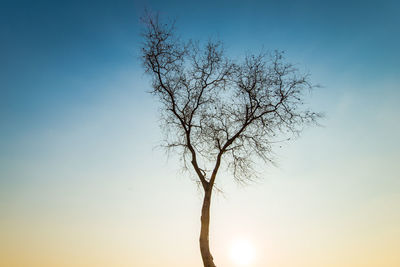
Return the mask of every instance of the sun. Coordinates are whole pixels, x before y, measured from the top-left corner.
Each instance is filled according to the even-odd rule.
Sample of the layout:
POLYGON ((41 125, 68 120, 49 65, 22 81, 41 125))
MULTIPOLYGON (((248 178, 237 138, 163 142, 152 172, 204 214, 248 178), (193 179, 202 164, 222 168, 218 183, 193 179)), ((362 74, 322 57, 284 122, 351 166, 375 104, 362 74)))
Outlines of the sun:
POLYGON ((254 247, 253 247, 251 243, 246 240, 237 240, 232 243, 230 254, 232 261, 236 264, 241 266, 245 266, 250 264, 254 261, 255 253, 254 247))

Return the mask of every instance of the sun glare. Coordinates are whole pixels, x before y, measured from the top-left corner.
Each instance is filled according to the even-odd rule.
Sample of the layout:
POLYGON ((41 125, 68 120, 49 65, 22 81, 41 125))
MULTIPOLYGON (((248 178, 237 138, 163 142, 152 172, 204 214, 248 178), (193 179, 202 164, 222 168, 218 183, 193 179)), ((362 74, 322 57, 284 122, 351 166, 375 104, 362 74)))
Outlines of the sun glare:
POLYGON ((231 258, 235 264, 242 266, 245 266, 251 264, 254 260, 255 253, 254 252, 254 248, 251 244, 251 243, 245 240, 237 240, 232 244, 231 251, 231 258))

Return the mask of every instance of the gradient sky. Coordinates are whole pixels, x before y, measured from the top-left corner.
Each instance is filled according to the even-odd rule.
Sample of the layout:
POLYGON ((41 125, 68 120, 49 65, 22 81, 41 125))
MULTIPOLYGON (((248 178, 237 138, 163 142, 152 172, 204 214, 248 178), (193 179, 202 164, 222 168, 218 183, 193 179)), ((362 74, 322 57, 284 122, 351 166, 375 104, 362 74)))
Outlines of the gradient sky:
POLYGON ((400 5, 398 1, 98 1, 3 1, 0 7, 0 266, 15 267, 70 267, 149 266, 153 267, 201 266, 198 239, 200 220, 201 193, 187 175, 180 172, 177 159, 155 148, 162 138, 158 125, 157 100, 147 93, 150 89, 149 77, 143 74, 140 62, 140 16, 145 8, 160 11, 162 16, 177 18, 177 28, 182 37, 204 40, 210 37, 223 40, 229 54, 235 57, 260 50, 285 50, 287 59, 312 74, 312 81, 324 85, 312 93, 308 103, 313 109, 327 113, 322 126, 306 129, 299 139, 276 147, 278 167, 266 166, 258 183, 244 188, 234 184, 229 176, 222 173, 218 184, 226 193, 215 195, 212 208, 211 245, 217 266, 235 266, 229 257, 229 250, 234 239, 246 239, 256 248, 254 267, 400 267, 400 141, 400 62, 400 5))

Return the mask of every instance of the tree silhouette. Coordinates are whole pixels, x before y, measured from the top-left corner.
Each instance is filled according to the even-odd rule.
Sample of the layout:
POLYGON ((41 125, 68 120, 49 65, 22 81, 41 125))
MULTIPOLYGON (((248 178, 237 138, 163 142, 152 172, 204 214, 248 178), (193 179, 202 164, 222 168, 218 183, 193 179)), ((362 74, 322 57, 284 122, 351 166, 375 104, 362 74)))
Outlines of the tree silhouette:
POLYGON ((254 176, 254 160, 260 158, 266 162, 270 162, 272 145, 277 136, 298 134, 306 124, 314 123, 320 115, 305 108, 303 101, 303 94, 313 88, 308 75, 301 74, 293 65, 285 62, 281 52, 245 56, 242 61, 236 62, 225 54, 221 42, 208 41, 205 45, 192 41, 184 42, 177 37, 173 23, 165 24, 161 23, 157 15, 146 15, 143 19, 144 25, 142 55, 145 71, 152 76, 152 93, 157 96, 162 105, 162 125, 165 130, 166 147, 172 149, 181 156, 184 166, 195 172, 196 178, 204 192, 204 197, 201 212, 200 250, 205 267, 215 267, 209 246, 210 203, 218 172, 222 166, 231 172, 237 182, 246 182, 254 176))

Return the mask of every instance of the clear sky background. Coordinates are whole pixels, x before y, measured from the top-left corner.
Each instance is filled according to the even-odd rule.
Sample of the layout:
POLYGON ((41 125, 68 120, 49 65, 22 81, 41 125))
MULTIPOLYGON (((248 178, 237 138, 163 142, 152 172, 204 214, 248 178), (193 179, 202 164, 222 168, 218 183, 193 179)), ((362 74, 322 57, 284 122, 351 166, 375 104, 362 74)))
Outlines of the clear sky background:
POLYGON ((0 265, 9 267, 150 266, 154 267, 201 266, 198 238, 200 223, 201 193, 187 175, 180 172, 176 157, 167 158, 163 151, 155 149, 162 137, 159 130, 157 100, 148 94, 150 83, 140 64, 140 16, 145 8, 160 11, 162 16, 177 18, 177 27, 182 37, 204 40, 210 37, 223 40, 228 52, 234 56, 264 50, 285 50, 287 58, 312 74, 312 80, 324 86, 313 92, 308 101, 311 107, 327 114, 320 127, 306 129, 298 140, 276 147, 278 167, 266 166, 258 183, 244 188, 236 185, 228 175, 222 174, 217 184, 226 192, 215 196, 212 208, 211 245, 217 266, 235 266, 228 254, 234 239, 246 239, 257 249, 253 267, 396 267, 400 266, 400 141, 400 50, 400 5, 398 1, 36 1, 2 0, 0 8, 0 265))

